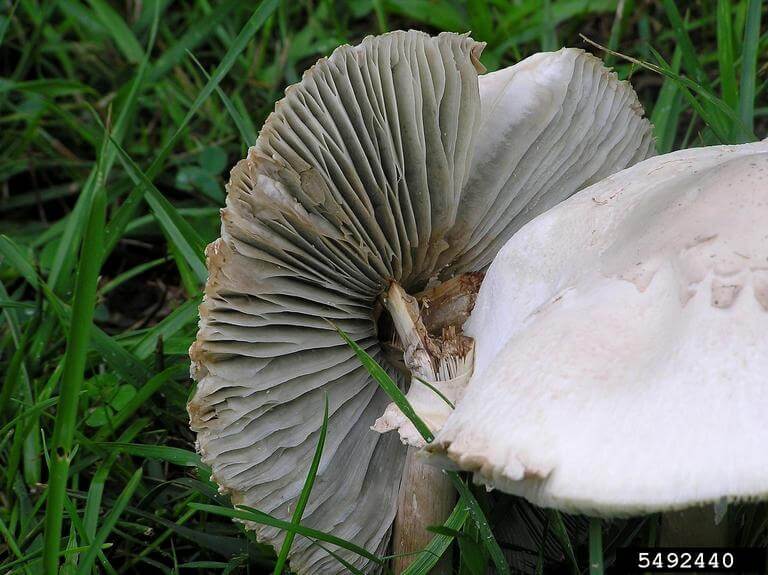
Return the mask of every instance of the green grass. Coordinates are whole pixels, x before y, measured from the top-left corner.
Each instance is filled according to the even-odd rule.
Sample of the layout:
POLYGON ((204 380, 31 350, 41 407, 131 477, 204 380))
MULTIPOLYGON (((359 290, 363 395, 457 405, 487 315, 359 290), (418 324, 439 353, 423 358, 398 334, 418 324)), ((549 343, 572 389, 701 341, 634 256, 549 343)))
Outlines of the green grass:
MULTIPOLYGON (((216 237, 228 168, 241 158, 286 86, 299 80, 304 69, 337 46, 372 33, 405 28, 467 32, 488 44, 481 61, 492 71, 537 51, 568 45, 595 50, 579 34, 612 51, 604 54, 622 78, 630 78, 654 123, 660 151, 768 136, 768 4, 759 0, 649 3, 636 0, 466 0, 328 0, 246 3, 230 0, 111 2, 104 0, 0 0, 0 574, 65 573, 250 574, 280 572, 290 539, 279 556, 256 540, 233 516, 278 527, 297 537, 309 537, 332 553, 336 546, 367 554, 332 534, 315 532, 300 525, 301 509, 284 522, 255 510, 230 508, 196 455, 185 409, 190 390, 187 350, 195 335, 203 270, 203 247, 216 237)), ((463 500, 407 573, 426 573, 442 553, 453 553, 460 575, 467 575, 523 557, 533 573, 609 573, 616 546, 656 541, 656 521, 593 522, 516 506, 537 535, 532 549, 519 549, 514 534, 497 529, 500 509, 524 504, 493 498, 455 476, 463 500)), ((735 543, 768 545, 768 513, 763 505, 734 510, 743 526, 735 543)), ((315 477, 308 462, 307 494, 315 477)))
POLYGON ((604 557, 602 541, 602 524, 600 519, 592 518, 589 525, 589 575, 603 575, 604 571, 604 557))
POLYGON ((90 328, 94 312, 99 271, 102 264, 106 206, 103 165, 100 159, 97 165, 95 191, 89 210, 86 227, 78 259, 79 263, 76 273, 71 315, 78 321, 70 321, 65 347, 61 380, 59 385, 56 415, 50 443, 48 484, 43 545, 43 570, 51 574, 58 570, 60 542, 70 463, 73 453, 74 434, 77 422, 81 390, 89 345, 90 328))

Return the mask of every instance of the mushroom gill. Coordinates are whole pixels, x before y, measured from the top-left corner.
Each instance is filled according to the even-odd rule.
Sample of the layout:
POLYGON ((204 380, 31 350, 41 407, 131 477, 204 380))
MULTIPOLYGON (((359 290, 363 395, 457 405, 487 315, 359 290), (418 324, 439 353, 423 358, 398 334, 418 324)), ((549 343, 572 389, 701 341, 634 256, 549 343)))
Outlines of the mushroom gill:
MULTIPOLYGON (((370 429, 389 401, 327 321, 332 320, 375 359, 384 360, 376 322, 383 293, 394 283, 411 296, 460 274, 484 270, 502 244, 529 219, 590 183, 653 154, 650 127, 631 88, 605 69, 597 59, 573 48, 535 56, 513 67, 482 76, 478 59, 483 45, 464 35, 443 33, 436 37, 410 30, 365 38, 359 46, 343 46, 315 64, 276 106, 246 158, 232 170, 220 237, 207 250, 209 275, 197 339, 190 351, 197 388, 188 408, 202 460, 212 467, 212 477, 233 500, 287 520, 295 505, 316 446, 326 395, 330 406, 327 439, 319 471, 302 523, 347 539, 377 554, 386 551, 406 453, 396 434, 380 435, 370 429)), ((291 569, 300 573, 341 573, 344 565, 306 539, 296 539, 290 553, 291 569)), ((252 524, 260 539, 279 547, 284 535, 275 528, 252 524)), ((377 566, 347 550, 333 549, 342 559, 367 572, 377 566)), ((393 372, 405 389, 407 379, 393 372)))

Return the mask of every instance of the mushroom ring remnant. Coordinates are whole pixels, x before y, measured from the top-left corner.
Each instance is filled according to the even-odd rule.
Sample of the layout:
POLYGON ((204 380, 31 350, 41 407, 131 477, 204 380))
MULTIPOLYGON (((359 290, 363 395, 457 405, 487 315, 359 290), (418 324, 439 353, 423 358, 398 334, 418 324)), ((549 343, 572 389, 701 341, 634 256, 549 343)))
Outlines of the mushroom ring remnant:
POLYGON ((475 371, 462 400, 427 450, 440 462, 473 472, 482 483, 525 497, 535 504, 573 512, 607 516, 663 511, 721 501, 768 498, 768 426, 765 422, 768 398, 768 141, 750 144, 689 149, 646 160, 584 190, 527 224, 503 247, 487 273, 465 332, 476 339, 475 371))
MULTIPOLYGON (((374 358, 384 360, 376 316, 382 294, 394 282, 411 295, 453 276, 486 268, 499 248, 525 222, 583 187, 654 153, 650 127, 633 91, 587 53, 571 49, 532 57, 511 68, 479 77, 481 44, 464 35, 444 34, 434 37, 412 31, 367 38, 358 46, 343 46, 308 70, 299 83, 290 87, 264 125, 257 142, 231 172, 220 238, 207 249, 209 273, 197 339, 190 351, 197 388, 188 408, 202 460, 212 468, 212 477, 234 501, 288 520, 294 509, 316 447, 326 395, 330 411, 325 449, 302 524, 337 535, 378 554, 386 550, 402 473, 404 449, 395 434, 380 435, 370 429, 389 401, 326 319, 334 322, 374 358)), ((345 573, 346 567, 307 538, 296 538, 290 551, 291 569, 300 573, 345 573)), ((279 547, 285 534, 273 527, 252 525, 260 539, 279 547)), ((332 550, 358 569, 372 569, 367 559, 335 546, 332 550)))

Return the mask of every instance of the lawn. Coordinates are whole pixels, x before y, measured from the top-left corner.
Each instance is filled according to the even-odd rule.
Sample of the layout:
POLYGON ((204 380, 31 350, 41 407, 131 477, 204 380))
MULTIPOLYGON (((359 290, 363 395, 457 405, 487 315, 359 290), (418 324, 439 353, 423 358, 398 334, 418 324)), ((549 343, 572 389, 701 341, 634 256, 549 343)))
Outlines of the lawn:
MULTIPOLYGON (((572 45, 593 52, 632 83, 653 124, 659 153, 712 144, 748 142, 768 137, 768 4, 757 0, 648 1, 642 0, 305 0, 277 2, 130 0, 0 0, 0 401, 0 574, 54 574, 115 573, 272 573, 277 554, 230 518, 232 509, 196 453, 186 408, 191 391, 188 350, 195 337, 206 271, 204 249, 218 234, 228 172, 246 152, 286 87, 300 80, 305 69, 343 43, 358 43, 365 36, 400 29, 466 32, 487 44, 481 60, 490 72, 535 53, 572 45)), ((473 488, 455 477, 473 505, 468 517, 435 531, 448 542, 462 575, 481 573, 501 555, 516 569, 553 573, 606 573, 619 546, 655 544, 658 516, 602 523, 537 509, 519 500, 473 488)), ((731 505, 734 544, 768 547, 768 509, 757 505, 731 505)), ((272 518, 237 511, 262 522, 272 518)))

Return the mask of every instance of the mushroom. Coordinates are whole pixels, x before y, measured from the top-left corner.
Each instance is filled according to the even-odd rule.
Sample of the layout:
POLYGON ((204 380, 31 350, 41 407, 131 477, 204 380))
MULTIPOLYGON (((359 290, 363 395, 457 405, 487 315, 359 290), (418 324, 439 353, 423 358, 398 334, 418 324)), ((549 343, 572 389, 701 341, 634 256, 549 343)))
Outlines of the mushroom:
MULTIPOLYGON (((326 319, 333 321, 379 362, 409 334, 395 332, 394 324, 416 332, 431 351, 447 342, 420 329, 441 325, 440 313, 411 315, 414 295, 453 302, 462 323, 475 294, 441 294, 441 282, 485 269, 501 245, 528 220, 581 188, 654 153, 649 125, 632 89, 585 52, 571 49, 531 57, 516 66, 479 77, 481 44, 464 35, 443 33, 436 37, 410 30, 365 38, 359 46, 342 46, 308 70, 299 83, 289 87, 262 129, 256 144, 231 172, 220 237, 207 250, 209 272, 197 339, 190 351, 196 388, 188 409, 198 449, 216 481, 231 500, 286 519, 291 516, 308 470, 321 425, 325 396, 330 404, 327 438, 315 485, 301 523, 346 539, 379 554, 386 550, 400 492, 422 502, 434 483, 436 492, 451 494, 442 473, 411 458, 408 477, 402 478, 406 451, 395 434, 380 435, 370 429, 389 401, 326 319), (408 313, 390 316, 395 307, 408 313), (428 479, 414 485, 419 473, 428 479)), ((309 539, 297 538, 290 551, 291 568, 298 573, 339 573, 346 568, 309 539)), ((422 515, 420 529, 406 544, 416 551, 432 536, 422 528, 441 521, 445 501, 436 503, 436 513, 422 515)), ((285 535, 276 528, 249 524, 262 540, 279 547, 285 535)), ((336 554, 358 568, 369 571, 375 566, 351 552, 339 548, 336 554)), ((407 519, 417 506, 402 505, 398 517, 407 519)), ((405 389, 408 377, 396 373, 396 362, 388 366, 405 389)), ((447 337, 460 337, 454 326, 445 326, 447 337)), ((395 544, 396 553, 410 550, 395 544)))
POLYGON ((464 332, 476 341, 475 371, 461 401, 427 450, 434 463, 474 472, 477 481, 545 507, 603 517, 627 516, 707 505, 768 498, 768 426, 763 423, 768 406, 768 346, 768 140, 760 143, 690 149, 651 158, 594 184, 530 222, 505 244, 488 270, 464 332))

